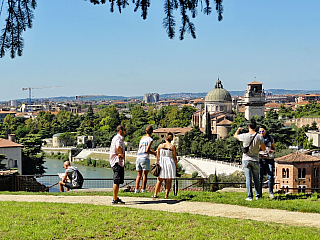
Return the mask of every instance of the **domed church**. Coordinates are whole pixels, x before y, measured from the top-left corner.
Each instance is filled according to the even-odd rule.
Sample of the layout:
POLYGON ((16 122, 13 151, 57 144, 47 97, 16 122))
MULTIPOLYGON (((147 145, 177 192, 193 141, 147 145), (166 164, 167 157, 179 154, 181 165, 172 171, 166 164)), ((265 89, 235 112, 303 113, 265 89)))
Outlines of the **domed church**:
POLYGON ((233 110, 232 99, 230 93, 225 89, 224 89, 222 84, 219 78, 217 79, 214 89, 208 92, 205 98, 204 108, 194 114, 192 118, 192 126, 198 125, 203 132, 206 125, 206 116, 209 115, 210 117, 212 134, 217 138, 224 138, 228 137, 228 134, 231 130, 231 124, 235 117, 235 114, 231 111, 233 110))
POLYGON ((208 92, 208 93, 205 98, 205 108, 206 112, 212 113, 221 112, 227 112, 231 113, 232 111, 232 99, 230 93, 225 89, 224 89, 222 84, 219 78, 218 78, 217 82, 216 80, 215 88, 208 92))

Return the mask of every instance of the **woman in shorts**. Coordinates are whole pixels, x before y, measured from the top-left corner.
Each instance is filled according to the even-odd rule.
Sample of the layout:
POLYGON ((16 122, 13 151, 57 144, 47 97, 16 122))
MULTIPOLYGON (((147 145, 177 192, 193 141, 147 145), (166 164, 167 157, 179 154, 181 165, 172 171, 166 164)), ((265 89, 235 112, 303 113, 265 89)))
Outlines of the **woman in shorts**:
POLYGON ((153 132, 153 128, 151 125, 146 128, 146 135, 142 137, 139 143, 139 148, 137 153, 136 166, 137 175, 135 189, 135 193, 139 193, 139 187, 141 178, 143 175, 142 187, 141 192, 146 192, 147 176, 150 169, 150 163, 149 154, 152 154, 156 156, 156 152, 152 149, 153 138, 152 140, 151 136, 153 132))

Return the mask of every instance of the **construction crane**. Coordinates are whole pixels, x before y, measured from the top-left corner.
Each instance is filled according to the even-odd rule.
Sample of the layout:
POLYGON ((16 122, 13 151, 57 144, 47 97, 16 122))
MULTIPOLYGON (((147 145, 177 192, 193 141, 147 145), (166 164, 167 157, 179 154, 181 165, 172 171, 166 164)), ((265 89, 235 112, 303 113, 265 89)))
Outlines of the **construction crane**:
POLYGON ((80 114, 82 112, 83 98, 91 97, 95 97, 102 96, 104 95, 82 95, 82 94, 79 96, 75 96, 75 99, 80 99, 80 114))
POLYGON ((52 88, 61 87, 59 86, 51 86, 49 87, 32 87, 22 88, 22 91, 27 90, 29 90, 29 95, 28 102, 29 108, 29 112, 31 112, 31 101, 32 93, 32 89, 41 89, 48 88, 52 88))

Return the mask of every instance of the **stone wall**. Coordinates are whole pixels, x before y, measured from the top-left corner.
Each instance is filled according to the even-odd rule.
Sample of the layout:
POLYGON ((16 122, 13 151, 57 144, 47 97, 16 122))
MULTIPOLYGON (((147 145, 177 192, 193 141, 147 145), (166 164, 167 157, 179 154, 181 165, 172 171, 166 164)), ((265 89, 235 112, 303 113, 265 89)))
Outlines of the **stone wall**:
POLYGON ((285 120, 285 125, 291 125, 293 123, 299 128, 303 127, 301 126, 306 126, 308 123, 310 127, 314 121, 315 122, 317 123, 317 127, 320 128, 320 118, 298 118, 296 119, 291 119, 285 120))

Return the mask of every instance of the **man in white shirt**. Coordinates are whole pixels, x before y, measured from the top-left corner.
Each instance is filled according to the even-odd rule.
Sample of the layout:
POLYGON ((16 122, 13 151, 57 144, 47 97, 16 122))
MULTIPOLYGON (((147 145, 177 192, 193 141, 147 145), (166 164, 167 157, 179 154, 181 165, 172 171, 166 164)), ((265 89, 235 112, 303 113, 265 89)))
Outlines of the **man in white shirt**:
POLYGON ((119 185, 124 183, 124 169, 125 153, 124 142, 123 137, 124 137, 126 133, 126 129, 124 125, 119 125, 117 128, 117 135, 113 137, 110 148, 110 164, 113 170, 113 197, 112 204, 125 204, 122 200, 118 198, 119 186, 119 185))

